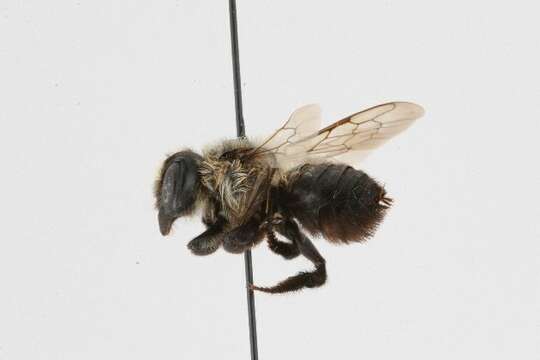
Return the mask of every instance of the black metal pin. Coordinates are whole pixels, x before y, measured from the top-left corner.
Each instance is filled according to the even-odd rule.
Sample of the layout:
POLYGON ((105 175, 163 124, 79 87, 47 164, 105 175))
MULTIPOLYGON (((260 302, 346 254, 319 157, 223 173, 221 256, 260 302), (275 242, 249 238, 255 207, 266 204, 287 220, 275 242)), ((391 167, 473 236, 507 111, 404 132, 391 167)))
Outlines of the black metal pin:
MULTIPOLYGON (((231 38, 232 60, 233 68, 234 90, 236 118, 237 137, 245 137, 245 129, 242 106, 241 82, 239 56, 237 21, 236 0, 229 0, 229 10, 231 38)), ((251 360, 258 360, 257 338, 256 325, 255 303, 253 290, 248 287, 253 283, 253 272, 251 251, 247 250, 244 254, 247 297, 249 324, 250 344, 251 360)))

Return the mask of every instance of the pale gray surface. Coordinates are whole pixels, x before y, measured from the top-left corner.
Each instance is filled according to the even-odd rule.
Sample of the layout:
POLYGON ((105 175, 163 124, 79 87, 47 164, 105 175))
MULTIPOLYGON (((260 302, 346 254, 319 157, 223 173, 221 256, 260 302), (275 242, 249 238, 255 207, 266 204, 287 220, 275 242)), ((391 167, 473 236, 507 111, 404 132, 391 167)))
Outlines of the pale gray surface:
MULTIPOLYGON (((365 107, 390 100, 410 100, 422 104, 428 112, 421 121, 362 164, 365 170, 385 183, 396 204, 374 239, 368 244, 336 247, 318 239, 316 244, 328 260, 329 282, 323 289, 290 296, 257 296, 260 359, 434 359, 538 359, 540 331, 540 256, 538 147, 540 79, 538 2, 320 1, 238 1, 247 134, 264 135, 279 125, 295 107, 312 102, 322 103, 326 123, 365 107)), ((199 149, 204 143, 235 134, 227 1, 3 1, 0 5, 0 159, 2 166, 0 248, 0 359, 249 359, 243 258, 221 252, 205 259, 192 256, 184 245, 203 228, 198 220, 179 222, 172 238, 159 236, 151 195, 152 179, 165 153, 187 145, 199 149)), ((270 284, 310 265, 304 260, 285 263, 262 246, 253 251, 257 284, 270 284)))

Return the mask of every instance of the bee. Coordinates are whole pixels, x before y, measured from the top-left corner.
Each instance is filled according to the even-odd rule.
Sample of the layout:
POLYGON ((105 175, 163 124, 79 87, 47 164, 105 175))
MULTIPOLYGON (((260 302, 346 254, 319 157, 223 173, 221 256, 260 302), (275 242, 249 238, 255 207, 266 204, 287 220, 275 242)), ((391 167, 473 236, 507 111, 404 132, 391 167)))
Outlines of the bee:
POLYGON ((252 289, 268 293, 281 293, 322 286, 327 280, 326 262, 308 236, 322 236, 332 243, 341 244, 365 241, 373 235, 392 203, 383 186, 361 170, 348 165, 353 160, 362 159, 371 151, 407 128, 424 113, 421 106, 407 102, 392 102, 376 106, 344 118, 320 130, 320 108, 316 105, 307 105, 293 112, 286 123, 260 144, 244 138, 223 141, 206 149, 201 155, 188 149, 174 153, 164 161, 155 184, 155 203, 161 235, 168 235, 175 220, 202 210, 202 221, 207 229, 188 243, 188 247, 194 255, 210 255, 221 247, 231 253, 242 253, 265 240, 270 250, 286 259, 293 259, 301 254, 315 266, 313 270, 299 273, 269 287, 250 285, 252 289))

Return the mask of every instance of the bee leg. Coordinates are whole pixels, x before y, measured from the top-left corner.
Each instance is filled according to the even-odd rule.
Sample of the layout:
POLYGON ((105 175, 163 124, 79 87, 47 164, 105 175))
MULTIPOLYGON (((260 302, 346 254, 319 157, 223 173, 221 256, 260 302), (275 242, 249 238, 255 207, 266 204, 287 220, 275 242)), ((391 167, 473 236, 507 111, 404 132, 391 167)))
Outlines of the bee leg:
POLYGON ((261 221, 257 219, 251 219, 246 223, 237 227, 229 232, 225 233, 223 240, 223 246, 226 251, 237 254, 242 253, 251 248, 263 239, 264 235, 264 231, 260 228, 261 221))
POLYGON ((297 224, 292 220, 288 219, 281 224, 278 228, 278 232, 293 241, 298 247, 299 252, 315 265, 315 270, 308 272, 301 272, 282 281, 276 285, 271 287, 264 287, 252 286, 252 289, 269 293, 282 293, 299 290, 305 288, 313 288, 321 286, 325 283, 327 278, 325 260, 320 254, 313 244, 310 239, 305 236, 300 230, 297 224))
POLYGON ((198 236, 189 242, 187 246, 192 253, 199 256, 208 255, 215 252, 221 245, 222 243, 224 232, 223 234, 223 229, 225 222, 223 219, 219 219, 213 224, 208 224, 207 222, 208 229, 198 236))
POLYGON ((297 257, 300 253, 298 246, 294 243, 289 243, 278 240, 274 232, 270 228, 266 235, 267 239, 267 243, 270 250, 275 253, 282 256, 284 258, 289 260, 297 257))

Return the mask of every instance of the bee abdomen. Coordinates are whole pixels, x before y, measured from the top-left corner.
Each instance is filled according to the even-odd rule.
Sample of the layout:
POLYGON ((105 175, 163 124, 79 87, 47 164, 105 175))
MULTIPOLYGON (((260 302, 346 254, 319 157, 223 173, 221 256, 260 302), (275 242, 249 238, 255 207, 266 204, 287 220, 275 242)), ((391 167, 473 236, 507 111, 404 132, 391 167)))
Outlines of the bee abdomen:
POLYGON ((306 164, 290 173, 290 181, 288 189, 284 195, 285 206, 296 219, 313 235, 322 235, 330 241, 338 243, 345 243, 353 241, 363 241, 373 235, 377 227, 383 219, 386 211, 391 203, 391 199, 387 198, 384 188, 365 173, 344 164, 323 163, 321 164, 306 164))

